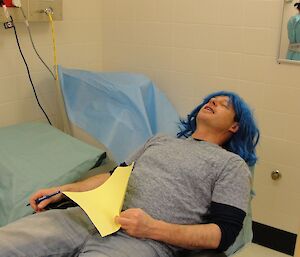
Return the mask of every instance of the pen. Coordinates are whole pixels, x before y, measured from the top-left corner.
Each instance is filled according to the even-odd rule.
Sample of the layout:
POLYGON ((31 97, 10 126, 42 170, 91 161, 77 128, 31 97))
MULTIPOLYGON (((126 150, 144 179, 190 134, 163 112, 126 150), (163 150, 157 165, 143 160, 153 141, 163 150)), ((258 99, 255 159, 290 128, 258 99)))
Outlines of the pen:
MULTIPOLYGON (((38 204, 43 201, 52 197, 62 192, 60 190, 51 194, 45 195, 35 200, 36 204, 38 204)), ((31 204, 29 203, 25 206, 29 206, 31 204)))

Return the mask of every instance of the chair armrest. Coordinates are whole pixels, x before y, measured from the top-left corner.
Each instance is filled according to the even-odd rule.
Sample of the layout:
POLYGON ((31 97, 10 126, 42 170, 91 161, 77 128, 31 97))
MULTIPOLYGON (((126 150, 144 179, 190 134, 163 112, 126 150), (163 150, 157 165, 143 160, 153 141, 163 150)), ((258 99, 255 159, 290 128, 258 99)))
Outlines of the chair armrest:
POLYGON ((178 256, 181 257, 228 257, 222 252, 218 252, 214 250, 204 250, 200 252, 185 252, 178 256))

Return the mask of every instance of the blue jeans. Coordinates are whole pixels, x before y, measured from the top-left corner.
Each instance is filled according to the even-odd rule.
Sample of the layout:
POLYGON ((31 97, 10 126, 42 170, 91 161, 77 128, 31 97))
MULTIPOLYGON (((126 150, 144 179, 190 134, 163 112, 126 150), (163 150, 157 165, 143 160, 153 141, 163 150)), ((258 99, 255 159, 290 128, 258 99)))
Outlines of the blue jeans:
POLYGON ((121 231, 109 236, 102 238, 92 223, 84 212, 78 207, 61 210, 52 210, 26 217, 4 227, 0 228, 0 257, 32 257, 59 256, 64 257, 68 256, 101 257, 158 257, 158 255, 153 247, 146 243, 146 241, 137 239, 129 236, 121 231))

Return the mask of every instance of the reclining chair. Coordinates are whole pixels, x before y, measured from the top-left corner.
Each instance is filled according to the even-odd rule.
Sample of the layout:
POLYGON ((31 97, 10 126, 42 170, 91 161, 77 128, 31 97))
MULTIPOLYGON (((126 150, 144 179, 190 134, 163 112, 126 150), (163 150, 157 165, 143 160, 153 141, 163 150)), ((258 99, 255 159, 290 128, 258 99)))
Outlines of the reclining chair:
MULTIPOLYGON (((105 146, 108 150, 108 152, 112 152, 116 163, 121 163, 139 146, 143 144, 149 137, 157 133, 166 133, 175 136, 178 129, 178 125, 179 117, 175 109, 164 95, 155 86, 148 78, 140 74, 118 73, 100 73, 68 69, 59 66, 59 70, 60 86, 59 91, 61 102, 61 111, 64 116, 64 124, 67 131, 80 139, 75 133, 76 127, 80 128, 105 146), (122 141, 122 146, 118 143, 122 141)), ((196 253, 183 253, 181 257, 222 257, 231 256, 244 245, 252 240, 252 230, 251 207, 249 202, 249 210, 244 222, 243 228, 237 238, 234 244, 224 253, 220 253, 213 250, 207 250, 196 253)), ((92 143, 90 139, 88 143, 92 143)))

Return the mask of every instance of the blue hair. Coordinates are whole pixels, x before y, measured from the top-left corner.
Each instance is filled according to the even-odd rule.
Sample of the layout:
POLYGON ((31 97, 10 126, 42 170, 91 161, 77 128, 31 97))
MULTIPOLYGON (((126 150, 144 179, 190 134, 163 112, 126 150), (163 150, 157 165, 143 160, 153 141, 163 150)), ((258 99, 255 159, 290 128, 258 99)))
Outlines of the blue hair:
POLYGON ((255 121, 253 114, 246 102, 242 98, 236 94, 232 92, 224 91, 219 91, 209 95, 204 98, 202 103, 195 108, 190 114, 188 114, 185 120, 181 119, 179 127, 181 131, 177 133, 177 138, 184 137, 189 137, 195 132, 196 128, 196 118, 198 113, 203 106, 208 103, 211 98, 219 96, 225 96, 229 97, 231 103, 235 111, 235 121, 239 123, 239 128, 237 132, 233 134, 229 140, 221 147, 229 151, 237 154, 244 159, 246 163, 250 166, 254 166, 257 160, 257 157, 255 149, 260 137, 260 133, 255 121))

